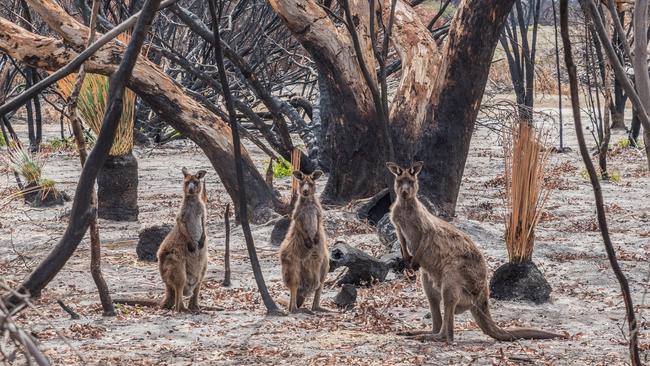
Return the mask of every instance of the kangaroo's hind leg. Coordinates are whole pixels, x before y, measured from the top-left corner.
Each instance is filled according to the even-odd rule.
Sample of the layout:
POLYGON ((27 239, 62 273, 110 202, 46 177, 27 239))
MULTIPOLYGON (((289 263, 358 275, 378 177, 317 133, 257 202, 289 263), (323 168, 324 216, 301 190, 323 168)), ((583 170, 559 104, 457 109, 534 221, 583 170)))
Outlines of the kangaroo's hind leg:
POLYGON ((439 332, 442 324, 442 317, 440 309, 441 296, 439 292, 435 287, 429 275, 425 271, 421 270, 421 284, 428 301, 432 320, 432 331, 408 331, 399 333, 400 335, 411 336, 419 336, 416 338, 421 338, 422 335, 433 335, 439 332))
POLYGON ((422 340, 430 340, 444 342, 449 342, 453 341, 454 333, 454 317, 456 313, 456 309, 460 298, 460 290, 457 285, 453 284, 443 285, 444 287, 442 296, 442 300, 444 308, 444 316, 441 327, 439 332, 435 334, 423 335, 418 336, 417 339, 422 340))
POLYGON ((174 288, 170 286, 167 284, 165 284, 166 287, 165 292, 165 296, 162 302, 161 303, 161 308, 166 309, 172 309, 175 303, 175 293, 174 288))

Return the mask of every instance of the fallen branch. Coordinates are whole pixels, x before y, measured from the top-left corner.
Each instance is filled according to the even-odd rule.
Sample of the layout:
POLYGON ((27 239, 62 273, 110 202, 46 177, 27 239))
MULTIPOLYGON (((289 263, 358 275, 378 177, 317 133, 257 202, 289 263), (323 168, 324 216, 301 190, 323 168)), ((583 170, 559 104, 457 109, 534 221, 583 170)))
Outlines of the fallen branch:
POLYGON ((72 308, 66 305, 61 299, 57 300, 57 304, 67 313, 70 315, 71 319, 75 320, 80 319, 80 318, 79 314, 75 312, 72 308))

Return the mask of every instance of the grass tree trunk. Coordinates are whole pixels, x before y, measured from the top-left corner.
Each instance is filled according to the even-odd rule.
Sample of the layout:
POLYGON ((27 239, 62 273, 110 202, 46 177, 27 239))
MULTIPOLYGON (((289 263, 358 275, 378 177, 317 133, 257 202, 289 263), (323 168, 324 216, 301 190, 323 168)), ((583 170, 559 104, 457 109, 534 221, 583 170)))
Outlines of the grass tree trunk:
POLYGON ((131 151, 127 154, 115 156, 109 155, 97 177, 98 193, 98 216, 103 219, 118 221, 137 221, 139 212, 138 204, 137 200, 138 196, 138 165, 137 160, 131 151))

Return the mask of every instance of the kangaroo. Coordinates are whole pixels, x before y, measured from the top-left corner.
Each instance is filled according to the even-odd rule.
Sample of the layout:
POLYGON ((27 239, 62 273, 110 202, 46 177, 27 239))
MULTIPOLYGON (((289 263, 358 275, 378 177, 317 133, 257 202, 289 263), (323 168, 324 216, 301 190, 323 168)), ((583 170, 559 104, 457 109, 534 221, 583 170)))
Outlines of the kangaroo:
POLYGON ((206 223, 207 217, 205 183, 201 180, 205 175, 207 171, 201 170, 194 175, 183 167, 184 182, 183 187, 184 197, 174 227, 162 242, 157 254, 161 277, 166 287, 164 299, 161 304, 162 308, 175 310, 179 312, 189 310, 195 312, 201 311, 198 302, 201 285, 206 272, 207 264, 207 231, 206 223), (183 296, 191 296, 187 309, 183 302, 183 296))
POLYGON ((424 162, 417 162, 407 169, 394 163, 388 162, 387 166, 390 172, 395 176, 394 185, 396 200, 391 206, 390 219, 396 229, 397 236, 405 259, 414 268, 420 268, 423 291, 428 299, 433 325, 432 331, 420 331, 401 333, 422 340, 446 341, 451 342, 454 336, 454 315, 470 310, 474 318, 483 332, 496 340, 509 341, 520 339, 547 339, 565 336, 559 334, 533 329, 522 328, 508 329, 500 328, 491 317, 489 309, 489 289, 487 283, 487 267, 485 259, 471 238, 465 233, 430 213, 417 197, 418 189, 418 177, 424 162), (441 301, 444 308, 444 321, 440 309, 441 301))
POLYGON ((289 312, 294 313, 306 313, 311 314, 315 311, 325 312, 330 311, 320 306, 320 299, 326 277, 329 270, 329 254, 327 240, 324 230, 322 208, 318 199, 315 195, 315 181, 322 175, 322 171, 316 170, 310 176, 294 170, 293 175, 299 182, 299 196, 292 214, 291 224, 280 248, 279 255, 282 267, 283 282, 290 290, 289 312), (306 297, 314 293, 311 310, 301 309, 306 297))

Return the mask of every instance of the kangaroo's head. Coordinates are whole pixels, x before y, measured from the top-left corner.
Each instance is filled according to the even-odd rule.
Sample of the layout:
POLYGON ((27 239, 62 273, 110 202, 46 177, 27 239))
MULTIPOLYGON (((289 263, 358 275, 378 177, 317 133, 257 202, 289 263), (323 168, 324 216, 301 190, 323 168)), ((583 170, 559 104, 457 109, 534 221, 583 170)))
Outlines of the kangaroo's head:
POLYGON ((298 191, 301 196, 306 198, 313 197, 315 192, 315 182, 324 172, 317 170, 310 174, 305 174, 297 170, 293 171, 293 175, 299 182, 299 187, 298 191))
POLYGON ((403 199, 415 198, 417 194, 419 186, 418 185, 418 175, 422 168, 423 164, 422 160, 414 163, 408 168, 402 167, 392 162, 387 162, 386 165, 390 172, 395 176, 394 185, 394 189, 397 196, 403 199))
POLYGON ((199 170, 196 174, 192 174, 183 166, 182 170, 184 177, 184 186, 183 188, 185 196, 195 196, 202 193, 203 185, 201 179, 205 176, 206 172, 205 170, 199 170))

